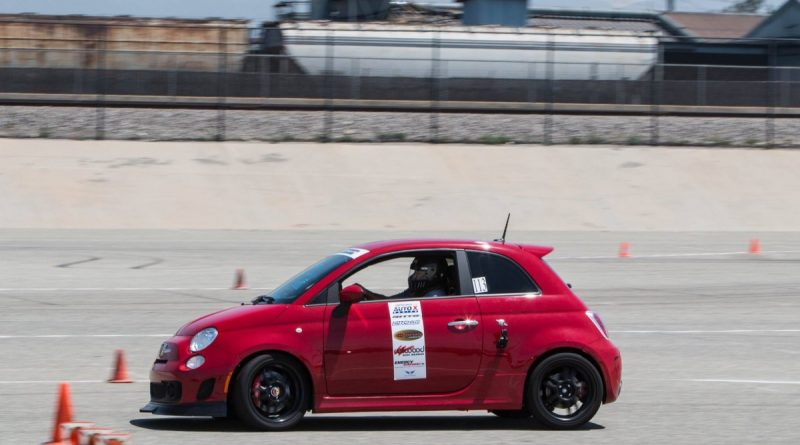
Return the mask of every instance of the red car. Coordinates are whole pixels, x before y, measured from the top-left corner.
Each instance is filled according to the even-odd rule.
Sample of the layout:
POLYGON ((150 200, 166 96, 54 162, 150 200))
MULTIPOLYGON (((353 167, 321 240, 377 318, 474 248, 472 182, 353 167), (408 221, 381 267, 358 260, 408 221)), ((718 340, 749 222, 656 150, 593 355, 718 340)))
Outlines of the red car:
POLYGON ((185 325, 161 347, 151 372, 150 402, 140 411, 168 415, 235 417, 253 427, 266 430, 287 429, 298 423, 307 411, 322 413, 364 411, 487 410, 501 417, 529 417, 550 428, 575 428, 592 419, 601 404, 616 401, 621 389, 621 357, 600 320, 541 259, 553 248, 497 242, 434 240, 406 240, 369 243, 324 258, 273 291, 248 304, 207 315, 185 325))

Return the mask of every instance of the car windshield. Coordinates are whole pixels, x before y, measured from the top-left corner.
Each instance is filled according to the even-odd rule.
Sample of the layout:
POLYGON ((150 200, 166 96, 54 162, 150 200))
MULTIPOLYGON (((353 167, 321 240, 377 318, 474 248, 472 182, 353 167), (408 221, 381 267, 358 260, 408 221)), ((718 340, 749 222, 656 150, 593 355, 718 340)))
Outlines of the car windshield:
POLYGON ((273 298, 275 303, 284 304, 291 303, 324 277, 343 264, 352 260, 352 256, 342 253, 325 258, 293 277, 273 291, 269 296, 273 298))

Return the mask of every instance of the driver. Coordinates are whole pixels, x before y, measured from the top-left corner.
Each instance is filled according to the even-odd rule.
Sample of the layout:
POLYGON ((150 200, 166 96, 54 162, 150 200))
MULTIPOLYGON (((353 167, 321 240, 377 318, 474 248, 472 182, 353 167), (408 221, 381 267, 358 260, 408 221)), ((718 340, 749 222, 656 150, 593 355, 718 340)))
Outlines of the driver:
POLYGON ((442 257, 417 257, 411 263, 408 280, 408 289, 395 295, 387 296, 364 289, 365 295, 367 300, 415 298, 447 296, 445 275, 447 270, 447 265, 446 260, 442 257))

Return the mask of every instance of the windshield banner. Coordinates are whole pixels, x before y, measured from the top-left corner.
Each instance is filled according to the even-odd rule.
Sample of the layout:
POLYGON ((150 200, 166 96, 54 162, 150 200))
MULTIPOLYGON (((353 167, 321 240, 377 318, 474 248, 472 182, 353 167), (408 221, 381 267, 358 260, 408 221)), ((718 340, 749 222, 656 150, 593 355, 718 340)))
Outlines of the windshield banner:
POLYGON ((393 356, 394 380, 426 379, 426 363, 425 340, 421 304, 418 300, 410 302, 389 302, 388 306, 390 314, 393 356))

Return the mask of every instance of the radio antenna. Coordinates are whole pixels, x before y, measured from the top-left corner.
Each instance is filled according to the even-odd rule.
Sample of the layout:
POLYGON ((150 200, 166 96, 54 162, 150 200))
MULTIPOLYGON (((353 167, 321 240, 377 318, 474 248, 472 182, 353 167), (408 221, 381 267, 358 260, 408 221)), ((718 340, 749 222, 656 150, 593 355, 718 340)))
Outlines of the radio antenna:
POLYGON ((505 225, 502 235, 500 239, 496 239, 495 241, 500 242, 504 244, 510 219, 510 213, 508 213, 507 219, 505 225))

